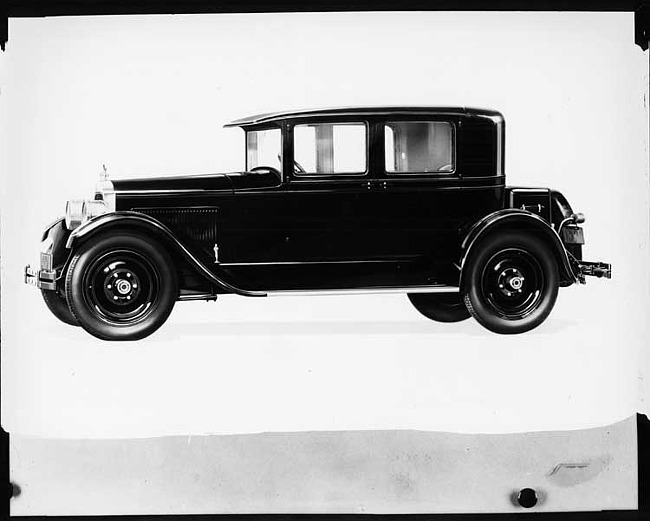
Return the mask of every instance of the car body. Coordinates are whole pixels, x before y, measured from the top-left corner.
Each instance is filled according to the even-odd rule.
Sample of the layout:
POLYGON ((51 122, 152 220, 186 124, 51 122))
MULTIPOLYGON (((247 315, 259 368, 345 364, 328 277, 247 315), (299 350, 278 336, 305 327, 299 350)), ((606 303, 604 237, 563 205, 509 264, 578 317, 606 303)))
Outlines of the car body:
POLYGON ((40 269, 25 268, 25 280, 40 287, 49 307, 63 322, 78 324, 97 337, 110 340, 139 339, 153 332, 165 321, 176 300, 212 300, 225 293, 259 298, 276 294, 405 292, 419 312, 436 321, 456 322, 472 316, 496 333, 520 333, 538 326, 551 311, 559 288, 585 281, 585 276, 611 277, 610 264, 582 260, 583 214, 575 214, 563 194, 553 189, 507 186, 505 176, 505 121, 498 111, 463 107, 353 107, 270 113, 243 118, 225 126, 244 129, 247 165, 242 172, 112 180, 102 175, 93 200, 67 202, 66 215, 44 231, 40 269))

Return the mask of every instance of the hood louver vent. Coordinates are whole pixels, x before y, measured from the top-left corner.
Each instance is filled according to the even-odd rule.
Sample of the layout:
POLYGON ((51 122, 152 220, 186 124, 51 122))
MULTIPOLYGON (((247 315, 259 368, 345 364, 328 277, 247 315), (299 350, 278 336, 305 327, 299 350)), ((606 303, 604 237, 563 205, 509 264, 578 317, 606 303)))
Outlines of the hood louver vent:
POLYGON ((150 216, 156 219, 166 226, 180 239, 184 239, 190 241, 195 241, 211 245, 217 243, 217 234, 218 208, 142 208, 134 210, 150 216))

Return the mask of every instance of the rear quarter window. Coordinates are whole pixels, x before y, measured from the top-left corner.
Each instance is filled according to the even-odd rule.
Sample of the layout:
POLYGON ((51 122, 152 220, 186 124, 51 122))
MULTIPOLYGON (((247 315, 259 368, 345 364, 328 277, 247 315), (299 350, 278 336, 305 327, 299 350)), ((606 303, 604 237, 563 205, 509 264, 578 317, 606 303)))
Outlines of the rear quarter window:
POLYGON ((385 124, 385 168, 387 173, 451 173, 455 170, 454 157, 454 135, 452 125, 448 122, 437 122, 418 121, 414 122, 390 122, 385 124))

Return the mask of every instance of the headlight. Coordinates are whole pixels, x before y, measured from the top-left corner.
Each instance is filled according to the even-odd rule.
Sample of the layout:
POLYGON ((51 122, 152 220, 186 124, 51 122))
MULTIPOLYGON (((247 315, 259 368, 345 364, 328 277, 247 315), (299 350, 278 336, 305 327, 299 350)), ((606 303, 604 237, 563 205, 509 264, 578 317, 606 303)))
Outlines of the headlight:
POLYGON ((65 223, 67 229, 72 230, 76 228, 87 221, 108 211, 107 206, 104 201, 98 200, 71 200, 66 203, 65 223))
POLYGON ((72 230, 80 226, 83 222, 83 208, 84 200, 71 200, 66 203, 65 220, 65 224, 67 229, 72 230))
POLYGON ((115 192, 113 184, 108 178, 105 166, 104 171, 101 175, 96 187, 94 200, 71 200, 66 203, 65 223, 67 230, 73 230, 89 220, 105 213, 115 211, 116 207, 116 201, 115 192))

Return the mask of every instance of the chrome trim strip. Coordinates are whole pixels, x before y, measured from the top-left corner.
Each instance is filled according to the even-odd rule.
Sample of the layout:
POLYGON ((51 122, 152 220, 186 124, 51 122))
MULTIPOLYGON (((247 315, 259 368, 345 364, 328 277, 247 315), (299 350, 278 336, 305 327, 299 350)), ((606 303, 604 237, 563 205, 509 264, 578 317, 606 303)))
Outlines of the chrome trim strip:
POLYGON ((574 220, 573 217, 573 215, 562 220, 558 227, 557 232, 558 236, 559 236, 563 228, 568 222, 572 222, 574 220))
POLYGON ((229 194, 233 194, 233 188, 219 190, 213 189, 168 189, 164 190, 160 189, 156 190, 119 190, 115 192, 121 196, 126 195, 154 195, 177 194, 179 193, 188 194, 194 193, 199 194, 224 193, 229 194))
POLYGON ((341 289, 305 290, 284 290, 268 291, 266 296, 315 296, 338 295, 367 294, 415 293, 455 293, 459 292, 459 288, 454 286, 440 285, 435 285, 431 286, 380 287, 341 289))
POLYGON ((427 116, 431 115, 458 116, 493 117, 488 114, 493 112, 492 110, 473 107, 459 106, 436 107, 432 106, 379 106, 377 107, 337 107, 313 109, 305 109, 290 111, 280 111, 254 115, 232 121, 224 125, 224 128, 233 127, 244 127, 276 122, 289 119, 301 119, 313 117, 325 117, 338 118, 336 117, 403 115, 410 117, 423 115, 427 116))
POLYGON ((503 117, 493 117, 491 118, 496 124, 497 140, 496 149, 497 147, 496 169, 496 173, 501 176, 505 175, 504 171, 503 150, 504 145, 503 142, 503 117))
MULTIPOLYGON (((466 191, 473 190, 498 189, 503 188, 503 184, 474 186, 476 185, 462 186, 432 186, 432 190, 446 191, 457 190, 462 190, 466 191)), ((316 194, 341 193, 334 188, 326 189, 293 189, 289 184, 289 190, 285 193, 289 194, 293 193, 308 194, 312 193, 316 194)), ((373 179, 372 181, 379 185, 383 181, 389 181, 385 179, 373 179)), ((366 190, 361 190, 363 193, 368 192, 367 188, 366 190)), ((359 185, 359 190, 364 185, 359 185)), ((347 193, 358 193, 351 191, 347 193)), ((400 188, 400 186, 394 187, 392 188, 400 188)))
POLYGON ((184 206, 144 206, 134 207, 130 210, 133 212, 140 213, 145 213, 148 211, 170 211, 168 210, 181 211, 189 210, 198 211, 219 211, 221 207, 217 206, 204 205, 194 206, 184 206))
MULTIPOLYGON (((313 296, 346 295, 378 294, 413 293, 455 293, 459 292, 459 288, 454 286, 438 285, 434 286, 388 287, 366 288, 338 289, 310 290, 277 290, 266 292, 266 296, 313 296)), ((218 298, 218 294, 209 294, 198 294, 180 295, 176 300, 180 301, 215 300, 218 298)))
POLYGON ((242 262, 220 263, 220 266, 224 267, 247 266, 263 266, 286 265, 308 265, 331 264, 353 264, 376 263, 389 263, 412 262, 412 259, 387 260, 384 259, 380 260, 341 260, 319 261, 284 261, 262 262, 242 262))

